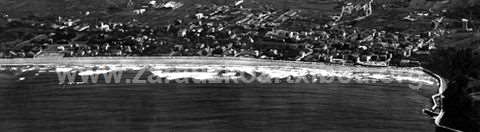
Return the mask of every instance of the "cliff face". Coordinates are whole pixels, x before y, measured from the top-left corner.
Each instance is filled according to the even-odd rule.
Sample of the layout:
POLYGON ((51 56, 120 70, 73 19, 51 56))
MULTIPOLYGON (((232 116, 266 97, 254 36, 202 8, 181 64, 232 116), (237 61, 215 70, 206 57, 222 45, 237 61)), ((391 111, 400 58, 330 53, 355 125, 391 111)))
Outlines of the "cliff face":
POLYGON ((471 53, 476 53, 471 48, 467 49, 455 49, 451 48, 449 49, 438 49, 428 60, 429 64, 425 65, 426 68, 431 70, 449 80, 447 91, 445 91, 443 103, 445 112, 445 116, 443 124, 447 126, 468 132, 475 132, 480 130, 480 60, 480 56, 471 53))

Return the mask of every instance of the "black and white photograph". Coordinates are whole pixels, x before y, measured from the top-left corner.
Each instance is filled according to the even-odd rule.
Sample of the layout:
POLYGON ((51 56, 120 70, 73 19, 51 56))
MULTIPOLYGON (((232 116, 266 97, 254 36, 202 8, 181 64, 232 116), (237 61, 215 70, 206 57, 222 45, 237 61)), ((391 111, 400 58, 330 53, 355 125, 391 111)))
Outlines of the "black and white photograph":
POLYGON ((480 0, 0 0, 0 132, 480 132, 480 0))

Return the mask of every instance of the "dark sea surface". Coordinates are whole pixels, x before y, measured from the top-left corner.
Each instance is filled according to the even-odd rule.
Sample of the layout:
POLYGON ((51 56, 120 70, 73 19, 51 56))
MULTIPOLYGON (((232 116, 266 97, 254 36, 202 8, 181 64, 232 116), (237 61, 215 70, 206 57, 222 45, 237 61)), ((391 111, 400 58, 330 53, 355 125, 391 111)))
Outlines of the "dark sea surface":
POLYGON ((20 81, 5 74, 0 74, 0 132, 75 132, 79 131, 92 132, 153 132, 176 131, 198 131, 202 132, 223 131, 256 131, 287 132, 300 131, 377 132, 430 132, 434 131, 434 127, 430 119, 422 114, 421 109, 431 106, 429 99, 420 95, 405 84, 343 84, 339 83, 325 84, 96 84, 74 85, 59 85, 56 74, 43 74, 36 77, 29 75, 26 80, 20 81))

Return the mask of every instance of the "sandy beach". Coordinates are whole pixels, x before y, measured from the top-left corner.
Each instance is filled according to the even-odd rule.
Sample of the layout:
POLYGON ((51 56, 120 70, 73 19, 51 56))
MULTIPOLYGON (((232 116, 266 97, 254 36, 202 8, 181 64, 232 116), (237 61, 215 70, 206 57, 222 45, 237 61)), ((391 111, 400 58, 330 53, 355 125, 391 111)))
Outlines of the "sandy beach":
POLYGON ((300 67, 304 67, 320 69, 331 70, 345 70, 378 71, 387 70, 400 71, 417 72, 415 73, 424 72, 416 68, 385 67, 372 67, 352 66, 334 65, 322 63, 310 62, 291 61, 271 60, 249 58, 227 57, 74 57, 70 58, 32 58, 0 59, 0 65, 51 65, 55 66, 66 65, 135 65, 144 65, 165 64, 169 65, 184 64, 192 64, 223 65, 227 66, 232 65, 257 66, 277 66, 300 67))
POLYGON ((139 70, 145 68, 155 76, 172 80, 182 78, 190 78, 202 80, 209 79, 218 78, 218 73, 222 71, 226 71, 250 73, 260 73, 272 78, 304 77, 308 75, 319 77, 315 80, 311 80, 307 83, 329 82, 328 77, 333 77, 338 81, 345 83, 399 83, 416 84, 410 87, 425 97, 430 97, 438 92, 438 88, 434 88, 438 85, 438 79, 430 74, 425 72, 420 68, 381 67, 348 66, 344 65, 337 65, 321 63, 290 61, 268 60, 249 58, 219 57, 83 57, 79 58, 60 58, 56 59, 38 58, 33 59, 29 58, 15 59, 0 59, 0 66, 28 66, 21 71, 36 70, 40 69, 31 66, 41 66, 53 68, 48 71, 53 72, 79 72, 79 75, 87 76, 97 74, 103 74, 116 71, 139 70), (165 72, 166 69, 209 69, 202 72, 165 72), (95 67, 96 70, 91 69, 95 67))

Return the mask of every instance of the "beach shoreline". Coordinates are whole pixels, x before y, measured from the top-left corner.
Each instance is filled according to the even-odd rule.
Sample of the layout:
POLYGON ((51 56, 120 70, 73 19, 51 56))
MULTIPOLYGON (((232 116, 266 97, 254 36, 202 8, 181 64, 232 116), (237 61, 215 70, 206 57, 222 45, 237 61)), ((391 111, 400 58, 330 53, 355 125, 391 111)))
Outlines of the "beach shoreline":
MULTIPOLYGON (((87 68, 98 67, 105 67, 109 70, 115 69, 116 70, 141 69, 146 67, 150 67, 149 71, 159 71, 172 68, 189 69, 212 69, 217 72, 222 70, 233 71, 237 71, 251 73, 258 72, 265 73, 274 78, 283 78, 291 76, 296 77, 311 75, 326 77, 331 77, 357 79, 374 79, 380 80, 385 79, 389 79, 400 82, 404 81, 416 83, 423 83, 431 85, 437 85, 439 80, 425 72, 423 68, 415 67, 408 68, 394 67, 371 67, 347 65, 338 65, 314 62, 287 61, 277 60, 269 60, 250 58, 226 57, 75 57, 73 58, 58 58, 54 59, 48 58, 27 58, 5 59, 0 59, 0 66, 40 66, 55 67, 57 72, 64 72, 71 71, 75 69, 80 71, 91 70, 87 72, 94 73, 99 73, 87 68)), ((164 71, 159 74, 166 74, 164 71)), ((29 69, 35 70, 35 67, 29 69)))
POLYGON ((84 64, 88 65, 107 64, 118 64, 122 65, 129 64, 171 64, 180 63, 203 64, 207 63, 222 64, 235 64, 257 66, 271 65, 292 66, 299 66, 331 68, 353 68, 376 69, 374 70, 383 69, 410 70, 415 70, 422 71, 415 67, 395 67, 391 66, 387 67, 373 67, 361 66, 345 65, 329 64, 322 62, 314 62, 292 61, 277 60, 257 59, 253 58, 231 57, 203 57, 199 56, 185 57, 147 57, 141 56, 143 57, 76 57, 54 58, 22 58, 4 59, 0 59, 0 65, 67 65, 75 65, 84 64))

